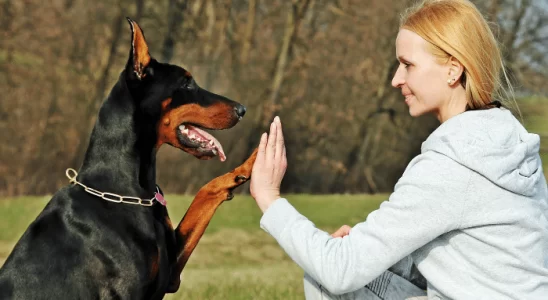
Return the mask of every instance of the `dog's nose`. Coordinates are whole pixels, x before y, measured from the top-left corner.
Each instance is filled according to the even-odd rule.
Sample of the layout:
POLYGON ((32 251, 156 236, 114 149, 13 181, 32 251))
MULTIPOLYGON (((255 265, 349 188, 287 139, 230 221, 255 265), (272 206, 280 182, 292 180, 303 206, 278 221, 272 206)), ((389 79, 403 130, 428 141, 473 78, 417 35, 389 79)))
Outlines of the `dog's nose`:
POLYGON ((240 118, 244 116, 246 111, 246 107, 244 105, 238 104, 234 107, 234 109, 238 117, 240 117, 240 118))

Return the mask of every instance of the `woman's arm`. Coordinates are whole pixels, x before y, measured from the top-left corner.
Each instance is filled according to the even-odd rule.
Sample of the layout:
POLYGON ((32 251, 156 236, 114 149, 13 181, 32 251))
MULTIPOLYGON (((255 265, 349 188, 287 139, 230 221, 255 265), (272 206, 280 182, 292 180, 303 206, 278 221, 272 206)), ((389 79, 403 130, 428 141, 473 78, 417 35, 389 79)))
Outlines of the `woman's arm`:
POLYGON ((370 214, 365 222, 357 224, 348 235, 342 238, 333 238, 327 233, 316 228, 313 223, 296 211, 286 199, 280 198, 279 187, 287 166, 281 123, 277 117, 270 127, 270 136, 263 135, 259 147, 258 155, 253 167, 250 187, 251 193, 260 208, 264 213, 260 223, 262 228, 271 234, 294 261, 316 280, 334 294, 340 294, 356 290, 363 287, 401 259, 444 233, 460 227, 464 205, 468 196, 467 190, 471 174, 467 169, 444 155, 431 151, 421 154, 412 161, 396 186, 393 194, 375 211, 370 214))
POLYGON ((365 221, 354 226, 348 235, 342 238, 333 238, 327 233, 316 228, 313 223, 299 213, 283 198, 276 201, 267 209, 261 220, 261 227, 272 235, 293 260, 330 292, 337 294, 347 293, 363 287, 401 259, 443 234, 459 227, 467 191, 466 191, 470 175, 459 165, 445 156, 433 152, 419 156, 398 183, 388 201, 383 202, 379 209, 371 213, 365 221))

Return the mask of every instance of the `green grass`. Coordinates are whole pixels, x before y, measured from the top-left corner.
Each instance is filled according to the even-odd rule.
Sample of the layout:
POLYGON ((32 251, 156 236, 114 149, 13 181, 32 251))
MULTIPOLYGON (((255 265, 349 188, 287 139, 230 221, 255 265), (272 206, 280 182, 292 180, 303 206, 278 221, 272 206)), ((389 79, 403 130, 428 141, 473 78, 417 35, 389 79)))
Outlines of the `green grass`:
MULTIPOLYGON (((303 272, 283 251, 274 239, 259 227, 261 214, 253 199, 248 196, 236 195, 235 199, 220 206, 183 272, 181 288, 179 292, 165 298, 170 300, 187 299, 303 299, 302 280, 303 272)), ((287 195, 290 202, 303 214, 311 219, 321 229, 332 232, 344 224, 353 225, 364 220, 368 213, 377 208, 387 195, 329 195, 325 196, 307 195, 287 195)), ((51 197, 18 197, 0 200, 0 265, 2 264, 16 242, 27 227, 35 218, 51 197)), ((182 218, 192 199, 190 196, 166 195, 171 218, 175 225, 182 218)))

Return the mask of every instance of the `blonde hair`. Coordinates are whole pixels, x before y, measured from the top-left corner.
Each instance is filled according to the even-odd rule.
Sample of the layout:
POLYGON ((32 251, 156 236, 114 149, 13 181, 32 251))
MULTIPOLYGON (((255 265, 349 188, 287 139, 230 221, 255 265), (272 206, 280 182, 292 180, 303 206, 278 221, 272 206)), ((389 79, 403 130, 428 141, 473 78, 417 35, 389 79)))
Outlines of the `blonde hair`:
POLYGON ((465 87, 469 110, 485 108, 490 103, 495 100, 503 102, 514 99, 513 90, 505 70, 500 49, 496 40, 487 22, 474 4, 467 0, 423 0, 415 6, 408 9, 402 17, 399 29, 406 29, 412 31, 420 36, 429 43, 430 52, 442 61, 446 61, 452 57, 458 60, 464 67, 464 72, 460 79, 460 83, 465 87))

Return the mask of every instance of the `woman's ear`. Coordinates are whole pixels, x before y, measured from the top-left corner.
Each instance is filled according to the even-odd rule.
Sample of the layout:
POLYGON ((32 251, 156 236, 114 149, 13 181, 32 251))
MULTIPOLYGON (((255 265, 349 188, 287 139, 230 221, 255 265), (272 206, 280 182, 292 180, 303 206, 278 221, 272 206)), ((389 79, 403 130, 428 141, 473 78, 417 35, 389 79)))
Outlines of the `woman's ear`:
POLYGON ((448 64, 449 70, 448 79, 447 81, 450 86, 452 86, 456 83, 460 83, 464 74, 464 67, 460 62, 459 60, 452 56, 449 59, 448 64))

